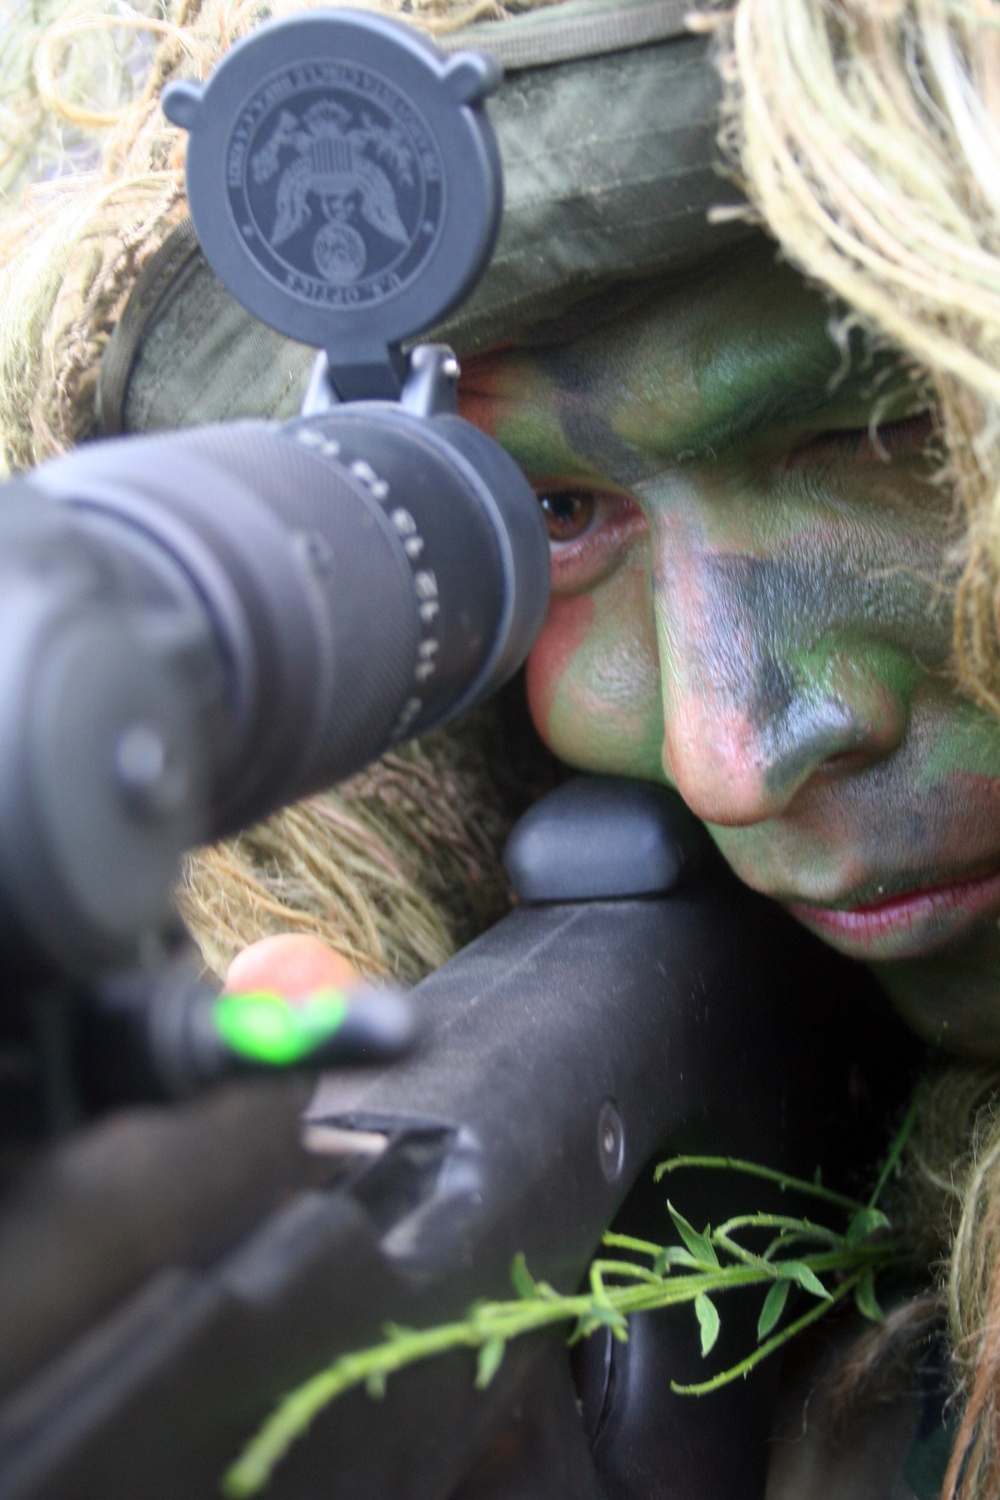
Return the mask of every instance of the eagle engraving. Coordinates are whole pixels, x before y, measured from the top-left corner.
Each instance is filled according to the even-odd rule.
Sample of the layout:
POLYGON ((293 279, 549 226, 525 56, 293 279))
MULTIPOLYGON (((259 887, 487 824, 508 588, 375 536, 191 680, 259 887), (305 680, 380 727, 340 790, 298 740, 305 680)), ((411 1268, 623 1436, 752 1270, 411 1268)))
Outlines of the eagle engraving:
MULTIPOLYGON (((268 241, 276 248, 303 227, 314 216, 310 198, 316 199, 328 224, 335 225, 356 244, 360 264, 356 263, 349 279, 359 276, 366 258, 362 240, 346 226, 356 210, 369 225, 393 243, 406 247, 411 239, 400 217, 394 184, 379 162, 389 166, 398 185, 410 186, 413 182, 414 155, 401 131, 375 123, 365 112, 359 119, 340 103, 326 98, 314 104, 299 118, 284 109, 268 141, 251 157, 251 173, 258 186, 270 181, 280 170, 282 150, 292 146, 297 156, 280 174, 275 196, 276 217, 268 241)), ((318 264, 324 259, 313 252, 318 264)))

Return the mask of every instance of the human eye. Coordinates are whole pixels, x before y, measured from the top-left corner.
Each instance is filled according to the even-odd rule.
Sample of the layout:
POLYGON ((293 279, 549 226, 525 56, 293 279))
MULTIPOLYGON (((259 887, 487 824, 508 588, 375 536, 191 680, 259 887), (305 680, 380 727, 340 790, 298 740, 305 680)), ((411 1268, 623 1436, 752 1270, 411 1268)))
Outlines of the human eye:
POLYGON ((934 430, 932 414, 926 410, 896 420, 875 425, 837 428, 808 434, 798 440, 787 454, 783 466, 786 472, 842 463, 865 464, 885 463, 929 456, 934 430))
POLYGON ((645 529, 645 517, 636 502, 626 495, 604 491, 586 484, 557 482, 535 482, 536 492, 549 535, 553 570, 553 587, 560 592, 580 592, 607 575, 637 532, 645 529))
POLYGON ((537 496, 547 528, 553 552, 579 541, 588 535, 606 519, 607 501, 596 494, 578 489, 553 487, 542 489, 537 496))

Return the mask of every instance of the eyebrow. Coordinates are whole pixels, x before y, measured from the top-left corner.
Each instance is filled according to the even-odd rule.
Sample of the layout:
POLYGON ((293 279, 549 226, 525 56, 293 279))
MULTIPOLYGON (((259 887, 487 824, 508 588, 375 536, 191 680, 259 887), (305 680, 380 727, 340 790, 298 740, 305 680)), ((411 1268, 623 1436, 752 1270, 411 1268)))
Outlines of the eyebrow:
POLYGON ((891 372, 908 379, 891 350, 874 354, 853 337, 847 357, 830 337, 822 349, 806 344, 791 353, 793 364, 773 373, 767 369, 766 353, 760 363, 766 367, 749 371, 753 388, 731 405, 721 402, 719 411, 706 414, 691 433, 691 448, 697 453, 719 453, 732 449, 764 428, 791 425, 816 414, 849 407, 851 403, 873 407, 879 396, 888 396, 894 388, 894 381, 881 372, 891 372))
POLYGON ((803 373, 801 379, 781 389, 750 394, 733 407, 715 417, 699 429, 694 446, 699 449, 725 450, 734 447, 763 428, 791 424, 825 409, 831 404, 830 370, 817 368, 803 373))

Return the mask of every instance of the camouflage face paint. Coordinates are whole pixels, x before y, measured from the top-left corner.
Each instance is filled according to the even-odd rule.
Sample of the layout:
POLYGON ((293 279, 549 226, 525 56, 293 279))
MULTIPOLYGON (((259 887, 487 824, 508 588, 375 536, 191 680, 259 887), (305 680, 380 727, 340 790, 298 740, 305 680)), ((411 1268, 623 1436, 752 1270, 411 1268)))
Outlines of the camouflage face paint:
POLYGON ((933 482, 920 394, 859 352, 837 380, 840 355, 829 336, 827 308, 764 247, 672 283, 617 319, 560 347, 509 351, 467 365, 463 410, 496 434, 532 476, 552 520, 554 601, 529 667, 529 696, 538 728, 561 757, 584 768, 664 780, 679 787, 741 879, 779 900, 832 945, 871 964, 913 1026, 956 1050, 1000 1057, 1000 725, 956 697, 948 681, 950 614, 940 583, 954 528, 948 499, 933 482))

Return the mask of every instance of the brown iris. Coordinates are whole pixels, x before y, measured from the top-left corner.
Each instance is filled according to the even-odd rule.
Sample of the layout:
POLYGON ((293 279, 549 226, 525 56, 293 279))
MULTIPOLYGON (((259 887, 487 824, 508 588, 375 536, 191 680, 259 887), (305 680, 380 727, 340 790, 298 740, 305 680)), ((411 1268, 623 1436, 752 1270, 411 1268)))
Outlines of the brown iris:
POLYGON ((587 529, 594 518, 596 503, 592 495, 570 490, 544 492, 538 497, 550 538, 554 542, 566 543, 580 537, 587 529))

